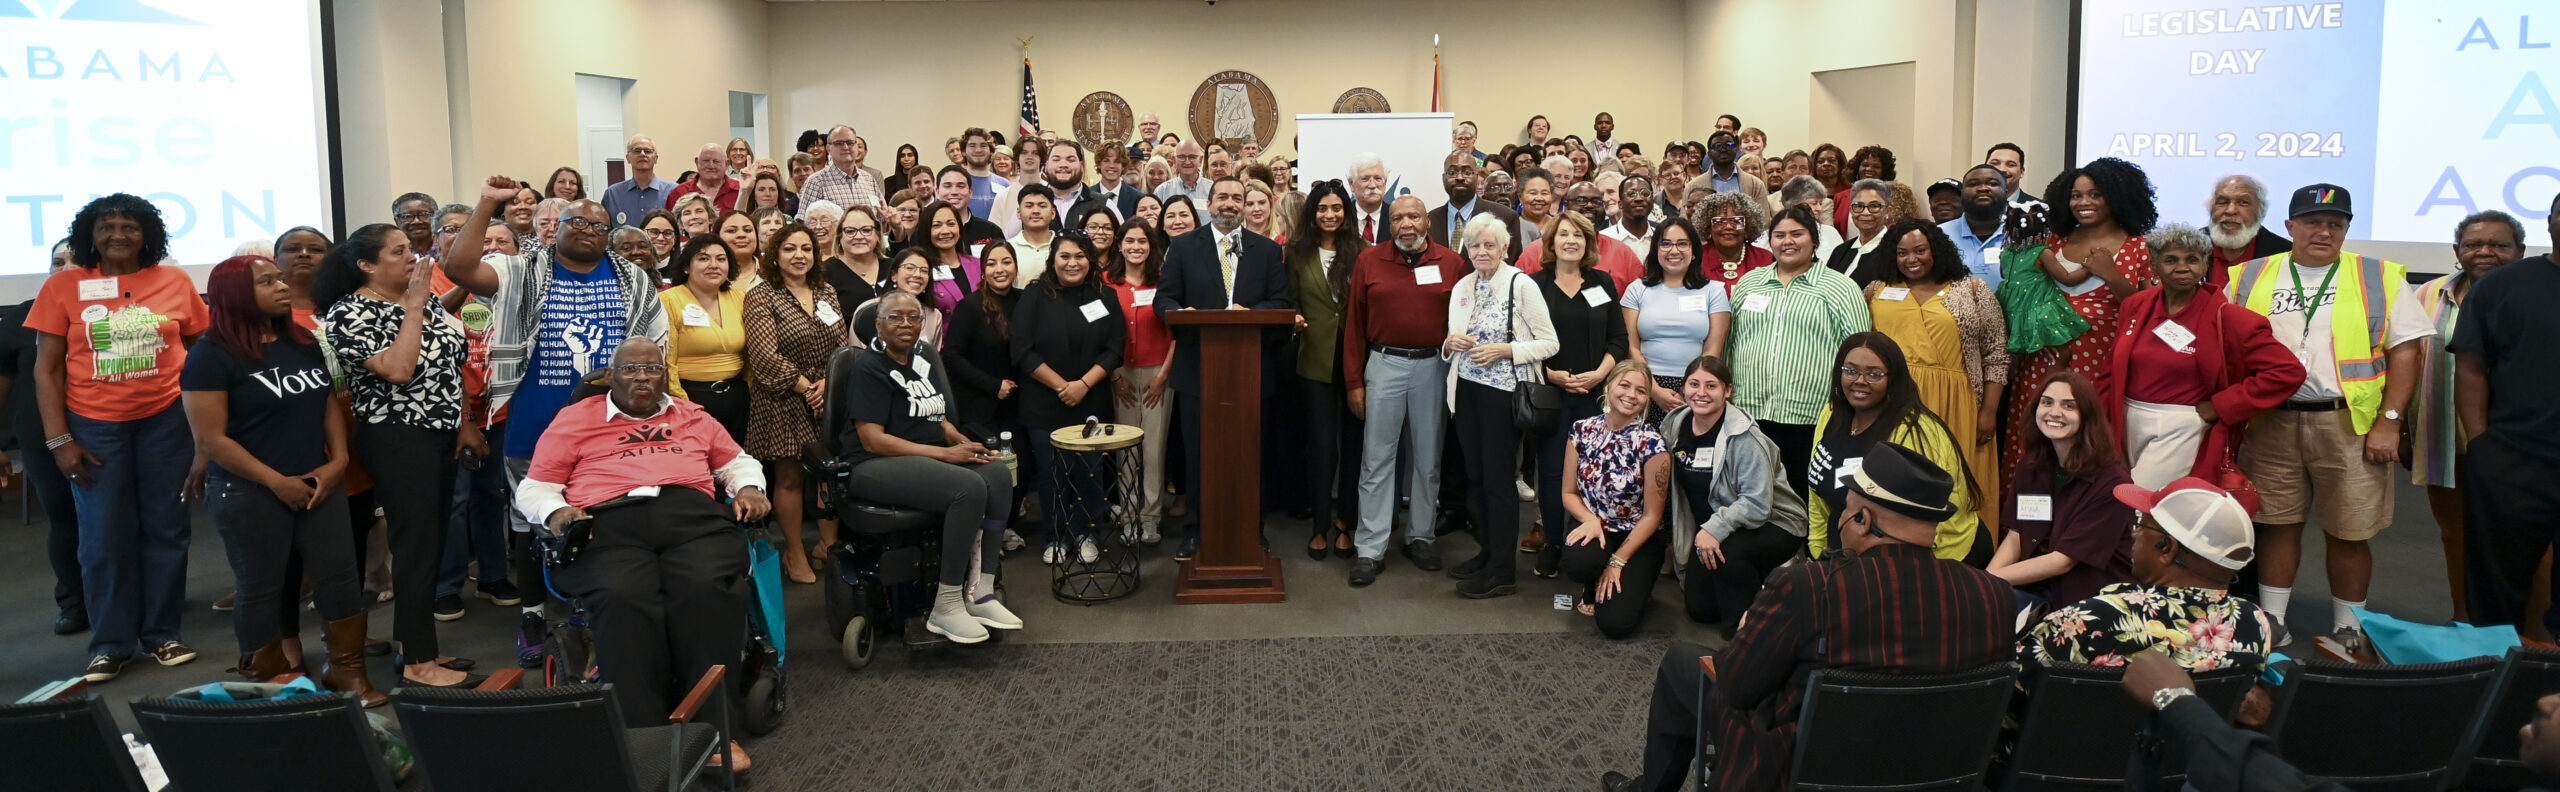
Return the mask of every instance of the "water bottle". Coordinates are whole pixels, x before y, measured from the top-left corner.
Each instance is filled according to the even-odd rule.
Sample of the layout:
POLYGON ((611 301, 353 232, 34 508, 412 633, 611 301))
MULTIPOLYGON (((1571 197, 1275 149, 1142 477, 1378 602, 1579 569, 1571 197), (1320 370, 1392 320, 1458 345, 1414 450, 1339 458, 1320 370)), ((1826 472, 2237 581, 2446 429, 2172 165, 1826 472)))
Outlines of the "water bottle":
POLYGON ((1004 431, 999 434, 995 451, 996 457, 1006 466, 1009 475, 1014 481, 1016 486, 1019 486, 1018 471, 1018 462, 1013 449, 1013 433, 1009 431, 1004 431))

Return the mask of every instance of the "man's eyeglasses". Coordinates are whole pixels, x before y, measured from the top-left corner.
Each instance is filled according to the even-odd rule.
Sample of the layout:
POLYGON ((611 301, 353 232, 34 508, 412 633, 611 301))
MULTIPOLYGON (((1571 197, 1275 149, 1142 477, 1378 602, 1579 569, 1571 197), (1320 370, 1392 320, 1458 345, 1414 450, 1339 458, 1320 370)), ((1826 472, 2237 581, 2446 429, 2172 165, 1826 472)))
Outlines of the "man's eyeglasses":
POLYGON ((663 375, 669 368, 664 364, 623 364, 614 366, 615 372, 625 376, 656 375, 663 375))
POLYGON ((395 221, 404 223, 409 221, 426 219, 432 216, 432 211, 399 213, 394 215, 395 221))
POLYGON ((1738 143, 1729 142, 1723 142, 1711 144, 1708 148, 1718 151, 1730 151, 1738 149, 1738 143))
POLYGON ((434 231, 438 236, 450 236, 459 232, 464 227, 458 224, 441 226, 434 231))
POLYGON ((1887 380, 1889 376, 1887 371, 1880 369, 1868 370, 1845 364, 1838 368, 1838 375, 1844 380, 1856 379, 1871 382, 1881 382, 1887 380))
POLYGON ((609 223, 589 220, 582 217, 567 217, 560 220, 567 227, 575 229, 601 231, 609 230, 609 223))
POLYGON ((2500 251, 2514 249, 2516 245, 2504 241, 2486 240, 2459 243, 2458 249, 2464 252, 2487 251, 2500 251))
POLYGON ((832 147, 849 148, 856 146, 856 141, 846 140, 840 141, 829 141, 828 145, 832 147))
POLYGON ((653 156, 658 153, 656 149, 652 148, 635 148, 627 150, 628 156, 637 156, 646 155, 653 156))

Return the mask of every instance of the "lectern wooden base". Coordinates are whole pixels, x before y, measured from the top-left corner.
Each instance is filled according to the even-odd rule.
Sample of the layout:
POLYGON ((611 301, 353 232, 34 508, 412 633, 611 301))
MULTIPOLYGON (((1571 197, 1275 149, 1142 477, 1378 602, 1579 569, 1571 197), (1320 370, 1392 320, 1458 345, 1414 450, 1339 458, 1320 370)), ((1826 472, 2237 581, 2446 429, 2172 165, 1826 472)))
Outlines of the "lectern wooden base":
POLYGON ((1174 598, 1180 604, 1238 604, 1283 602, 1286 598, 1280 561, 1276 556, 1264 553, 1262 566, 1200 568, 1198 559, 1181 561, 1174 598))
POLYGON ((1281 603, 1286 597, 1279 560, 1262 546, 1261 468, 1263 333, 1293 323, 1296 314, 1287 310, 1181 310, 1164 316, 1176 328, 1196 328, 1202 355, 1200 437, 1200 491, 1196 493, 1201 541, 1196 560, 1181 562, 1174 595, 1179 604, 1281 603))

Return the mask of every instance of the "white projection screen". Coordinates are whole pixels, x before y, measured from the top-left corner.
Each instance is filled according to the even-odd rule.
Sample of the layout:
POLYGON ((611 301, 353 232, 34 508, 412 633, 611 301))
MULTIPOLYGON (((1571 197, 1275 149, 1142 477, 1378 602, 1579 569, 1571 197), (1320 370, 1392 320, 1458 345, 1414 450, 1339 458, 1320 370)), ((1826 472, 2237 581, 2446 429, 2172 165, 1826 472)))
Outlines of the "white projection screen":
POLYGON ((198 274, 249 240, 271 241, 281 231, 301 224, 333 229, 336 209, 322 0, 0 0, 0 175, 0 296, 13 301, 32 295, 47 267, 49 249, 65 235, 76 212, 95 196, 124 192, 144 196, 160 208, 171 236, 170 257, 198 274))
POLYGON ((2266 4, 2204 0, 2077 0, 2073 120, 2076 161, 2116 155, 2142 165, 2156 186, 2162 221, 2202 223, 2211 186, 2222 174, 2248 173, 2266 182, 2271 196, 2268 223, 2280 230, 2284 204, 2292 189, 2323 181, 2349 189, 2357 212, 2349 238, 2406 244, 2412 266, 2440 271, 2452 259, 2449 245, 2457 221, 2475 211, 2498 209, 2539 228, 2560 185, 2560 102, 2554 99, 2554 41, 2560 41, 2560 4, 2546 0, 2335 0, 2266 4))

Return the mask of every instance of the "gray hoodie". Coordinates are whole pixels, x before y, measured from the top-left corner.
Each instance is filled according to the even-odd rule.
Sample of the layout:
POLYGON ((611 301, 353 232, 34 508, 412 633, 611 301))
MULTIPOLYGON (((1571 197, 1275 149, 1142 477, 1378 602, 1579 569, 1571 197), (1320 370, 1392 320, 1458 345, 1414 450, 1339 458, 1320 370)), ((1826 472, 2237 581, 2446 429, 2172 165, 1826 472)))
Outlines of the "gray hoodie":
MULTIPOLYGON (((1756 422, 1738 406, 1728 403, 1719 430, 1722 434, 1716 448, 1715 476, 1709 492, 1714 502, 1696 511, 1710 514, 1702 523, 1692 523, 1684 489, 1675 482, 1670 488, 1667 514, 1675 546, 1681 548, 1674 556, 1683 568, 1696 555, 1692 548, 1696 531, 1704 530, 1722 542, 1738 530, 1759 530, 1772 525, 1800 538, 1806 534, 1808 517, 1805 500, 1787 484, 1776 444, 1757 428, 1756 422)), ((1658 426, 1667 443, 1675 444, 1690 421, 1691 409, 1684 405, 1670 412, 1658 426)))

